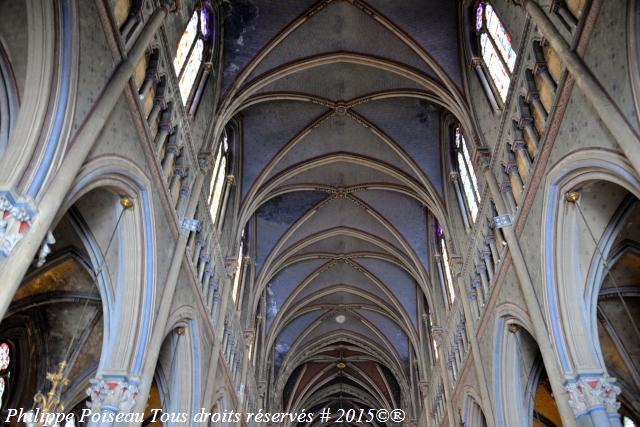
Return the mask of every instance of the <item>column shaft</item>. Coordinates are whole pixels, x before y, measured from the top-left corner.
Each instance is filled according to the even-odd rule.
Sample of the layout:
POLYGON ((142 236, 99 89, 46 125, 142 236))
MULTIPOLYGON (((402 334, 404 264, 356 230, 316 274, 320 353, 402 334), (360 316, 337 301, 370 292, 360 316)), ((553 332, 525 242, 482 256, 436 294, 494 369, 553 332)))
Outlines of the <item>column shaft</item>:
MULTIPOLYGON (((576 421, 572 410, 568 404, 560 370, 555 359, 555 353, 550 340, 550 333, 546 327, 542 311, 537 298, 535 291, 519 241, 513 228, 511 226, 503 228, 504 234, 512 259, 515 272, 518 279, 533 326, 536 340, 539 347, 550 382, 557 406, 561 415, 563 424, 568 427, 577 427, 576 421)), ((486 168, 484 174, 499 216, 508 213, 500 192, 497 181, 491 170, 486 168)))

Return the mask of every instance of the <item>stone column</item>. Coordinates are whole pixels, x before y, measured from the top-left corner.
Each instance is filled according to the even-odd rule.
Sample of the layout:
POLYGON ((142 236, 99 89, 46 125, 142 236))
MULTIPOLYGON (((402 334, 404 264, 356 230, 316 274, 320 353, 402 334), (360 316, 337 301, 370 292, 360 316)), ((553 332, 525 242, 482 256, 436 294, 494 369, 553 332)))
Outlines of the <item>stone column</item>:
POLYGON ((455 427, 455 413, 453 409, 450 392, 451 388, 449 380, 449 373, 444 359, 447 357, 444 336, 444 331, 441 327, 434 326, 432 329, 432 333, 435 338, 439 356, 438 358, 438 362, 443 383, 445 403, 447 412, 448 412, 449 427, 455 427))
POLYGON ((157 119, 161 111, 167 107, 166 101, 164 96, 166 89, 166 76, 161 76, 159 81, 157 84, 155 93, 154 98, 154 103, 152 108, 147 118, 147 122, 150 128, 153 129, 152 127, 157 119))
MULTIPOLYGON (((192 232, 188 228, 180 227, 178 238, 174 245, 168 271, 165 281, 164 291, 160 300, 158 311, 156 317, 156 326, 157 330, 164 330, 167 323, 179 276, 186 253, 187 242, 192 232)), ((184 218, 194 218, 199 200, 199 196, 202 190, 206 174, 211 167, 211 161, 210 156, 203 156, 199 158, 199 168, 190 193, 191 197, 188 203, 185 211, 184 218)), ((144 369, 144 378, 152 378, 157 362, 163 340, 162 334, 156 334, 152 338, 147 347, 146 363, 144 369)), ((145 403, 149 392, 150 382, 143 384, 144 388, 142 394, 145 403)), ((144 406, 137 405, 138 410, 144 410, 144 406)))
MULTIPOLYGON (((562 382, 562 377, 551 342, 550 333, 546 326, 543 314, 536 295, 534 286, 517 236, 512 226, 508 224, 502 228, 512 259, 513 265, 533 326, 535 338, 540 350, 559 412, 561 416, 563 425, 567 427, 577 427, 576 420, 566 398, 566 394, 562 382)), ((509 215, 501 195, 497 181, 490 168, 485 165, 484 175, 497 211, 499 215, 509 215)))
POLYGON ((483 88, 486 94, 492 108, 495 111, 499 110, 500 108, 497 101, 494 96, 494 92, 489 83, 486 77, 482 64, 483 60, 480 58, 472 58, 471 63, 472 66, 476 72, 483 88))
POLYGON ((176 157, 180 154, 181 149, 175 140, 175 133, 171 135, 170 140, 166 147, 164 156, 162 160, 162 169, 166 180, 168 181, 173 173, 174 169, 174 165, 176 157))
POLYGON ((449 175, 450 180, 454 187, 454 191, 456 195, 456 198, 461 209, 466 213, 462 215, 463 221, 466 231, 470 231, 471 225, 470 227, 468 215, 466 214, 467 210, 467 207, 463 197, 461 189, 460 190, 459 176, 458 172, 452 171, 449 175))
POLYGON ((503 162, 504 172, 508 175, 511 186, 512 192, 517 206, 519 206, 522 202, 524 190, 524 184, 521 178, 514 158, 512 153, 507 153, 507 160, 503 162))
MULTIPOLYGON (((488 383, 485 374, 485 370, 482 363, 482 357, 478 341, 473 326, 473 321, 463 321, 464 329, 459 332, 464 335, 464 330, 469 338, 473 360, 474 369, 480 390, 480 395, 484 412, 486 416, 487 427, 491 427, 495 426, 493 407, 491 403, 488 383)), ((470 306, 470 300, 467 296, 465 282, 462 276, 461 266, 457 263, 458 267, 455 272, 455 281, 457 285, 461 300, 464 318, 469 319, 476 319, 470 306)))
POLYGON ((546 59, 545 60, 543 49, 539 40, 535 40, 533 44, 533 50, 535 59, 535 63, 533 71, 535 75, 539 75, 544 83, 551 92, 555 92, 557 88, 557 85, 550 73, 548 69, 546 59))

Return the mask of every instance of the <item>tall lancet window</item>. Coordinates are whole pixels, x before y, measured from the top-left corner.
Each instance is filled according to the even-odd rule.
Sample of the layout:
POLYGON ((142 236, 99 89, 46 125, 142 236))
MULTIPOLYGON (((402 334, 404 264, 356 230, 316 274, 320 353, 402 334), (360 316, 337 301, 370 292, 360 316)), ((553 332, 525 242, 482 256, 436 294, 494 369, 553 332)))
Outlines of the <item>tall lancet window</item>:
POLYGON ((475 222, 478 212, 481 198, 478 188, 478 183, 477 178, 468 146, 468 144, 461 130, 460 126, 456 126, 453 144, 454 152, 454 159, 458 174, 459 186, 463 196, 464 206, 462 207, 471 223, 475 222))
POLYGON ((245 231, 243 230, 236 261, 236 270, 234 275, 234 279, 232 291, 232 296, 234 304, 238 305, 239 296, 241 288, 242 275, 243 271, 243 261, 245 245, 244 246, 245 231))
POLYGON ((226 193, 227 174, 227 170, 229 163, 229 146, 227 132, 225 131, 218 148, 215 158, 209 198, 209 204, 211 217, 214 224, 217 224, 221 215, 222 210, 226 193))
POLYGON ((440 224, 436 224, 435 226, 437 250, 439 253, 439 259, 438 266, 441 280, 443 287, 443 291, 450 305, 455 301, 455 293, 453 276, 450 264, 451 260, 447 246, 444 230, 440 224))
POLYGON ((477 7, 476 12, 476 30, 478 35, 481 55, 495 88, 503 102, 506 100, 511 80, 511 77, 514 70, 517 56, 512 46, 512 42, 511 37, 498 17, 493 7, 488 2, 480 2, 477 7))
POLYGON ((201 6, 194 11, 180 39, 175 57, 173 63, 174 70, 178 79, 181 98, 185 106, 193 102, 194 94, 194 87, 198 86, 196 83, 207 76, 203 76, 205 63, 211 61, 210 54, 213 41, 213 17, 212 9, 205 1, 201 6))
POLYGON ((11 352, 11 348, 8 343, 2 342, 0 345, 0 408, 3 408, 6 400, 5 397, 9 392, 10 384, 12 380, 11 375, 12 357, 11 352))

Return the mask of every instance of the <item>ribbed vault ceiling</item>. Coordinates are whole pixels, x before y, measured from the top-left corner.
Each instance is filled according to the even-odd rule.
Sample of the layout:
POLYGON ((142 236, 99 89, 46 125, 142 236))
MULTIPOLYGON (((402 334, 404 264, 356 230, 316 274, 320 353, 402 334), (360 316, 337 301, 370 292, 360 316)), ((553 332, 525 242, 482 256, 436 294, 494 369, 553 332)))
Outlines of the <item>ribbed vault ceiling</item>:
MULTIPOLYGON (((410 363, 416 359, 418 336, 417 300, 431 300, 428 240, 431 216, 443 222, 442 123, 447 110, 465 124, 458 43, 457 3, 449 0, 334 0, 236 0, 225 3, 223 96, 220 102, 218 133, 230 119, 237 118, 242 134, 241 225, 247 224, 255 246, 255 277, 252 306, 243 308, 257 314, 261 294, 267 293, 267 335, 262 351, 274 370, 270 402, 292 410, 324 406, 351 408, 404 407, 409 400, 410 363)), ((266 376, 270 365, 260 368, 266 376)))

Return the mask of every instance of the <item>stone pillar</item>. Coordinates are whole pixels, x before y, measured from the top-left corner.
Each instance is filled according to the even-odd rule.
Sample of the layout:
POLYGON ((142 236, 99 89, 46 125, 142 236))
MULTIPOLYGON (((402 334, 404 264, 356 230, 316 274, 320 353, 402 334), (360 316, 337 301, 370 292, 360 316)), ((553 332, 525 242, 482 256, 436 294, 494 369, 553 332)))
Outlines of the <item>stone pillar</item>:
POLYGON ((519 206, 522 202, 523 197, 524 193, 524 184, 521 178, 514 158, 512 153, 507 153, 507 160, 503 162, 504 172, 508 175, 516 205, 519 206))
POLYGON ((541 44, 539 40, 533 41, 533 50, 535 59, 535 63, 533 71, 535 75, 539 75, 549 91, 554 92, 557 90, 557 85, 555 81, 551 75, 548 69, 547 64, 541 44))
POLYGON ((151 88, 155 84, 159 81, 160 77, 158 73, 159 53, 157 49, 150 54, 146 72, 145 77, 138 92, 140 100, 144 100, 146 94, 151 88))
POLYGON ((499 110, 500 108, 496 99, 492 88, 486 77, 482 64, 483 60, 480 58, 472 58, 471 62, 472 66, 476 72, 485 92, 492 108, 495 111, 499 110))
POLYGON ((506 173, 503 173, 503 179, 499 187, 502 194, 509 209, 509 213, 514 214, 517 212, 517 206, 510 182, 506 173))
POLYGON ((175 168, 174 172, 169 188, 170 193, 174 208, 178 207, 177 206, 180 194, 180 190, 182 185, 182 180, 187 177, 188 173, 188 168, 184 167, 175 168))
POLYGON ((162 110, 167 108, 165 97, 166 85, 166 76, 161 76, 159 81, 157 84, 154 99, 154 103, 152 108, 147 118, 147 122, 150 128, 154 125, 159 115, 162 110))
MULTIPOLYGON (((575 418, 566 398, 566 394, 561 379, 562 378, 553 347, 551 343, 550 334, 546 326, 543 314, 536 295, 534 286, 517 236, 511 225, 507 224, 502 228, 512 259, 513 265, 533 326, 533 331, 542 356, 544 365, 549 377, 551 386, 562 421, 563 425, 567 427, 578 427, 575 418)), ((490 168, 485 165, 484 174, 492 198, 496 207, 498 215, 509 215, 501 195, 496 178, 490 168)))
POLYGON ((439 353, 438 361, 444 389, 444 394, 446 409, 448 413, 449 427, 455 427, 455 413, 453 409, 450 392, 451 388, 449 380, 449 372, 447 371, 447 367, 445 363, 446 352, 446 348, 444 340, 444 331, 441 327, 434 326, 432 329, 432 334, 435 338, 436 344, 438 348, 438 355, 439 353))
POLYGON ((531 161, 529 156, 533 153, 532 159, 537 152, 537 147, 527 147, 532 150, 525 149, 525 142, 522 136, 522 132, 514 125, 513 138, 510 145, 515 157, 515 161, 522 181, 527 182, 529 181, 531 170, 531 161))
POLYGON ((163 160, 165 153, 165 143, 168 137, 171 132, 175 132, 172 126, 172 104, 170 103, 168 107, 162 112, 162 116, 160 120, 159 126, 159 130, 154 139, 154 144, 156 148, 156 152, 158 159, 163 160))
POLYGON ((175 133, 171 135, 169 142, 166 147, 165 152, 164 158, 162 160, 162 168, 164 176, 167 181, 171 178, 174 168, 175 159, 179 156, 181 149, 176 141, 175 133))
POLYGON ((466 204, 463 197, 461 189, 460 190, 459 176, 458 172, 450 172, 449 176, 450 180, 454 187, 454 191, 456 195, 456 198, 461 209, 466 213, 462 215, 463 222, 466 230, 469 231, 471 227, 469 223, 469 219, 467 213, 466 215, 467 209, 466 204))

